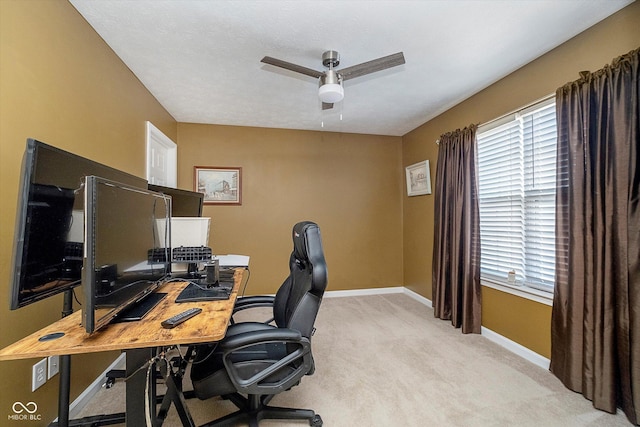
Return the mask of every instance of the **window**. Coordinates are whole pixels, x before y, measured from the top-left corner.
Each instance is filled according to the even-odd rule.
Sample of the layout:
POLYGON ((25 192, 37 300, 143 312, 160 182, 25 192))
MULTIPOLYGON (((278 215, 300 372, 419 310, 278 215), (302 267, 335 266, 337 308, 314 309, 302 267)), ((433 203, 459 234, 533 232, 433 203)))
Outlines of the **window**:
POLYGON ((556 129, 555 100, 552 98, 479 128, 477 137, 481 250, 481 276, 483 280, 531 287, 546 291, 553 292, 555 268, 555 206, 557 133, 556 129), (515 272, 515 282, 509 278, 509 272, 515 272))

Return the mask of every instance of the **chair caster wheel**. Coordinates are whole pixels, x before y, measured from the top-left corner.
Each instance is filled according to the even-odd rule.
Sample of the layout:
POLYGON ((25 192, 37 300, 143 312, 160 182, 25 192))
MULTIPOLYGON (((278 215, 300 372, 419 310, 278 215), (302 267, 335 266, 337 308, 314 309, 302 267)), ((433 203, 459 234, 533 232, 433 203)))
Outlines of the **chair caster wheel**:
POLYGON ((115 383, 115 378, 111 377, 108 377, 106 382, 105 383, 105 388, 108 389, 112 388, 112 387, 115 383))
POLYGON ((322 427, 323 423, 322 419, 321 419, 320 415, 316 414, 309 422, 310 426, 315 427, 322 427))

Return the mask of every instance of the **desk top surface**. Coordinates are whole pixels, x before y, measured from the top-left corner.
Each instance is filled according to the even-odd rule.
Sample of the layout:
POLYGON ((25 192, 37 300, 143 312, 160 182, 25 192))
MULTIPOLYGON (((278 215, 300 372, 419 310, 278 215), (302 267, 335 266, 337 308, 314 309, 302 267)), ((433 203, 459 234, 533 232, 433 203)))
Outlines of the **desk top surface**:
POLYGON ((81 325, 81 311, 79 310, 5 348, 0 351, 0 361, 46 357, 51 355, 80 354, 96 352, 186 344, 219 341, 225 336, 237 295, 238 290, 246 275, 245 269, 237 269, 235 276, 235 284, 229 300, 180 303, 175 303, 175 299, 188 283, 182 282, 172 282, 164 285, 158 291, 169 293, 159 304, 140 321, 110 324, 89 335, 81 325), (192 307, 201 307, 203 312, 172 329, 164 329, 160 323, 164 320, 192 307), (48 341, 40 341, 39 337, 63 331, 64 336, 48 341))

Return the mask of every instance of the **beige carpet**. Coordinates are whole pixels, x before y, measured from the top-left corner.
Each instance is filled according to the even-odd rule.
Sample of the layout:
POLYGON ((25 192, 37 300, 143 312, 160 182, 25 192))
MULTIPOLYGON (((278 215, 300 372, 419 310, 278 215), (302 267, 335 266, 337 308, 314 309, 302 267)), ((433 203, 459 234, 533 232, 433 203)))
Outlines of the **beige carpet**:
MULTIPOLYGON (((479 335, 463 335, 447 322, 435 319, 431 309, 403 294, 332 298, 324 298, 316 324, 317 330, 312 342, 317 373, 303 379, 300 385, 274 398, 272 405, 312 408, 321 415, 325 426, 587 426, 599 427, 631 425, 622 413, 614 415, 595 410, 589 401, 565 388, 552 374, 508 351, 479 335)), ((85 408, 81 416, 124 411, 124 385, 119 383, 111 389, 103 389, 85 408)), ((202 402, 194 399, 189 401, 189 408, 196 423, 201 424, 235 409, 230 402, 215 400, 202 402)), ((308 424, 297 422, 263 421, 262 426, 299 426, 308 424)), ((176 411, 172 408, 166 426, 180 426, 176 411)))

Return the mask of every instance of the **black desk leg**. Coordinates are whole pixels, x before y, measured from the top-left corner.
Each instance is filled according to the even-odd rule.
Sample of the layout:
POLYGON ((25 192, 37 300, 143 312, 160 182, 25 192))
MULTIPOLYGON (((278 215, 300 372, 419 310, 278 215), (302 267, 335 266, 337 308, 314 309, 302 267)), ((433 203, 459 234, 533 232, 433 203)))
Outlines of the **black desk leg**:
POLYGON ((167 369, 165 381, 167 389, 163 398, 158 414, 158 426, 162 425, 166 417, 172 403, 174 404, 182 423, 183 427, 194 427, 196 426, 187 407, 186 400, 182 390, 182 375, 180 372, 176 374, 168 366, 167 369))
MULTIPOLYGON (((69 426, 70 381, 71 377, 71 355, 61 355, 59 359, 60 366, 59 379, 58 417, 58 426, 65 427, 69 426)), ((63 305, 61 316, 63 318, 73 313, 73 289, 69 289, 64 292, 63 305)))
POLYGON ((62 355, 59 359, 60 366, 59 385, 58 414, 58 427, 69 427, 69 411, 71 364, 71 355, 62 355))
POLYGON ((126 377, 128 378, 126 382, 126 427, 138 427, 147 425, 146 420, 145 402, 149 402, 152 406, 149 411, 152 427, 157 425, 155 405, 156 387, 154 368, 152 370, 151 375, 147 376, 148 367, 147 362, 155 356, 155 349, 145 348, 145 349, 126 350, 126 377))

